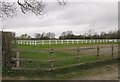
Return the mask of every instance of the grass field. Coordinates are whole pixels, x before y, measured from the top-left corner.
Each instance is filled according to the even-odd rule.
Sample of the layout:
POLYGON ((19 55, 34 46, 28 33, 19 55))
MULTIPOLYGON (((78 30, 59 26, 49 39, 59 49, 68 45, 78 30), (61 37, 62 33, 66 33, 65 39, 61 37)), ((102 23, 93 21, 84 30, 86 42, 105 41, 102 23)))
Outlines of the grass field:
MULTIPOLYGON (((80 47, 91 47, 96 46, 99 44, 65 44, 61 45, 62 44, 58 45, 36 45, 38 46, 30 45, 18 45, 17 49, 28 50, 50 50, 52 47, 55 51, 55 53, 53 55, 55 61, 54 63, 54 67, 59 67, 66 66, 66 67, 70 65, 83 63, 95 61, 97 60, 96 57, 97 59, 96 49, 92 50, 88 50, 82 51, 80 53, 80 60, 78 63, 77 58, 77 51, 75 50, 69 50, 70 49, 80 47), (68 50, 64 50, 67 49, 68 49, 68 50)), ((20 52, 20 58, 28 59, 32 61, 22 61, 21 63, 21 67, 30 68, 36 68, 49 69, 51 68, 51 64, 50 59, 51 59, 51 55, 49 51, 47 52, 31 52, 24 51, 20 52)), ((111 55, 110 54, 112 53, 106 53, 108 54, 104 54, 100 55, 99 60, 111 59, 111 55)), ((111 45, 110 43, 106 44, 102 44, 104 43, 100 44, 99 45, 111 45)), ((102 52, 106 52, 106 49, 103 49, 102 52)), ((108 50, 107 48, 107 52, 108 52, 112 51, 110 49, 108 50)), ((116 54, 115 56, 117 56, 116 54)))
MULTIPOLYGON (((78 63, 77 58, 77 51, 75 50, 71 50, 71 49, 79 47, 97 47, 97 45, 102 46, 108 46, 114 45, 109 43, 110 44, 72 44, 54 45, 36 45, 38 46, 30 45, 19 45, 18 44, 17 49, 25 50, 27 51, 21 51, 20 54, 20 58, 32 60, 33 61, 21 61, 20 63, 20 67, 27 68, 36 69, 49 69, 51 68, 51 64, 50 59, 51 59, 51 55, 49 51, 53 47, 55 51, 53 55, 55 61, 54 63, 54 67, 66 67, 61 69, 61 68, 54 70, 50 71, 42 70, 14 70, 4 69, 3 72, 3 79, 6 80, 26 80, 62 80, 79 79, 85 79, 90 76, 92 75, 96 75, 95 76, 103 72, 104 73, 108 73, 108 71, 107 70, 115 72, 111 69, 110 69, 108 65, 114 67, 113 64, 115 64, 115 67, 119 60, 106 60, 107 59, 111 59, 111 47, 107 48, 100 49, 101 53, 100 52, 99 60, 104 60, 106 61, 97 61, 96 56, 97 58, 96 49, 85 50, 81 50, 80 53, 80 60, 78 63), (49 52, 30 52, 26 50, 46 50, 49 52), (79 64, 82 63, 81 65, 77 65, 75 64, 79 64), (96 61, 97 62, 92 62, 92 61, 96 61), (74 65, 76 66, 71 66, 74 65), (93 63, 90 63, 91 62, 93 63)), ((116 53, 115 55, 114 53, 114 58, 118 57, 118 53, 116 53)), ((114 48, 114 51, 117 52, 118 48, 116 48, 118 47, 114 48)), ((95 79, 97 77, 91 77, 95 79)), ((103 79, 99 77, 100 76, 97 76, 101 79, 103 79)), ((113 44, 116 45, 116 44, 117 43, 113 44)), ((118 69, 117 68, 117 67, 114 68, 118 69)), ((110 79, 109 77, 108 79, 110 79)), ((117 77, 117 74, 116 75, 117 77)))

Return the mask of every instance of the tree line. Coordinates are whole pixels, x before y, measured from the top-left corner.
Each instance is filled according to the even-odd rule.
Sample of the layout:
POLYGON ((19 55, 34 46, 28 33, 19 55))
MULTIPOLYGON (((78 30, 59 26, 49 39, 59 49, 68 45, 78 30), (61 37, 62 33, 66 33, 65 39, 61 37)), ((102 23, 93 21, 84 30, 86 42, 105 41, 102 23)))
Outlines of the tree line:
POLYGON ((49 40, 60 39, 64 40, 65 39, 119 39, 119 34, 120 36, 119 32, 120 34, 120 30, 116 31, 109 31, 108 33, 104 32, 99 33, 99 34, 95 32, 91 29, 86 33, 84 34, 75 35, 72 31, 68 31, 62 32, 60 36, 58 37, 60 38, 56 38, 55 35, 55 33, 51 32, 44 33, 46 32, 40 33, 35 33, 33 37, 27 34, 23 34, 19 36, 15 37, 18 39, 23 40, 49 40))

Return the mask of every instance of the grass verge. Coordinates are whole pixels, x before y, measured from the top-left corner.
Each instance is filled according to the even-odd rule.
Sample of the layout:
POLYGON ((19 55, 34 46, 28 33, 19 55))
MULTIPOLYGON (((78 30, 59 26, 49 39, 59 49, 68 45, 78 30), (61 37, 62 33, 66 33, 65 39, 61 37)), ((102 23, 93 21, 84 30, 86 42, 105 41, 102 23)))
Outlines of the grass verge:
POLYGON ((9 69, 9 72, 7 68, 6 71, 4 68, 3 73, 4 76, 2 77, 14 77, 14 79, 17 79, 19 77, 26 77, 30 79, 31 78, 38 78, 44 80, 59 80, 57 79, 62 80, 68 80, 74 76, 70 75, 73 73, 79 73, 80 76, 81 74, 81 76, 85 74, 85 70, 86 71, 90 69, 94 69, 102 67, 108 65, 110 65, 118 63, 118 59, 113 59, 115 60, 109 60, 101 61, 90 63, 83 64, 78 66, 75 66, 67 68, 58 69, 51 71, 45 71, 35 70, 37 71, 27 70, 28 71, 24 70, 20 71, 16 70, 12 70, 10 71, 9 69))

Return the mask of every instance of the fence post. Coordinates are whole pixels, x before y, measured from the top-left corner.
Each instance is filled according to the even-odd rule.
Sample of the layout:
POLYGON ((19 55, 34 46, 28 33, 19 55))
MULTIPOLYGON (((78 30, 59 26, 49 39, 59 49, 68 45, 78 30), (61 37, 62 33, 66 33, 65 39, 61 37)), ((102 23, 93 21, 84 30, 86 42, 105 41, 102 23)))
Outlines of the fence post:
POLYGON ((114 49, 114 46, 112 44, 112 51, 111 56, 113 60, 114 49))
POLYGON ((49 43, 48 42, 49 46, 51 43, 49 39, 48 41, 49 43))
POLYGON ((25 45, 25 41, 23 39, 23 45, 25 45))
POLYGON ((88 43, 87 40, 85 40, 86 44, 88 43))
POLYGON ((89 42, 90 43, 93 41, 90 39, 89 42))
POLYGON ((63 44, 63 40, 61 40, 61 44, 63 44))
POLYGON ((37 42, 35 40, 34 43, 35 47, 37 44, 37 42))
POLYGON ((16 58, 16 67, 19 68, 20 66, 20 53, 21 52, 17 51, 16 58))
POLYGON ((67 39, 67 45, 69 43, 67 39))
POLYGON ((28 45, 28 41, 26 41, 26 45, 28 45))
POLYGON ((54 49, 52 49, 50 50, 51 58, 50 60, 51 64, 51 70, 55 69, 54 68, 54 59, 53 55, 54 53, 54 49))
POLYGON ((22 44, 22 40, 21 39, 20 44, 22 44))
POLYGON ((100 49, 99 45, 98 47, 97 45, 97 61, 99 59, 100 49))
POLYGON ((77 61, 79 64, 80 60, 80 49, 81 48, 77 47, 77 61))
POLYGON ((92 42, 95 43, 95 40, 92 42))
POLYGON ((33 41, 31 39, 31 45, 33 45, 33 41))
POLYGON ((57 40, 55 40, 56 46, 58 44, 57 40))
POLYGON ((34 45, 34 41, 32 41, 32 45, 34 45))
POLYGON ((79 42, 79 40, 77 40, 77 45, 79 42))
POLYGON ((31 46, 31 41, 29 41, 30 43, 31 46))
POLYGON ((44 40, 42 40, 42 45, 44 45, 44 40))

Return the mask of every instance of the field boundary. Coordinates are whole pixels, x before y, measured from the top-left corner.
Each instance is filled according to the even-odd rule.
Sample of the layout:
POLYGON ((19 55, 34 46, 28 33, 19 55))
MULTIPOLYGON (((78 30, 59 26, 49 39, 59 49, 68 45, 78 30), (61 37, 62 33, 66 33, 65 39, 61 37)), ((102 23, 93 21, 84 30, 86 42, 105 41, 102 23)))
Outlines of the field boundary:
POLYGON ((114 43, 119 41, 116 39, 94 39, 90 40, 92 39, 84 40, 80 39, 82 40, 17 40, 17 44, 26 45, 46 45, 47 44, 48 45, 57 44, 55 45, 60 44, 83 44, 96 43, 114 43))
MULTIPOLYGON (((13 51, 16 51, 16 58, 12 58, 12 60, 16 62, 15 65, 16 66, 11 69, 18 70, 53 70, 67 67, 76 66, 82 64, 80 61, 81 57, 81 53, 80 52, 81 50, 96 49, 96 61, 92 61, 92 62, 101 61, 100 59, 99 61, 99 56, 101 55, 100 50, 102 48, 111 48, 111 51, 109 52, 105 52, 105 54, 110 54, 111 55, 111 59, 114 60, 114 53, 115 55, 114 48, 119 46, 117 45, 113 45, 109 46, 103 46, 89 47, 79 47, 72 49, 57 50, 53 49, 47 50, 27 50, 13 49, 13 51), (50 59, 49 61, 51 65, 50 64, 50 68, 44 69, 41 68, 37 69, 31 68, 33 69, 29 68, 23 68, 20 66, 21 62, 22 61, 26 61, 30 62, 34 60, 30 59, 24 59, 20 58, 20 52, 23 52, 21 51, 32 52, 47 52, 51 55, 50 56, 49 60, 50 59), (75 55, 77 63, 76 61, 76 64, 73 64, 66 66, 55 67, 54 62, 55 64, 55 60, 54 56, 56 51, 66 51, 67 50, 72 51, 70 50, 76 51, 76 55, 75 55)), ((85 62, 88 63, 90 62, 85 62)))

